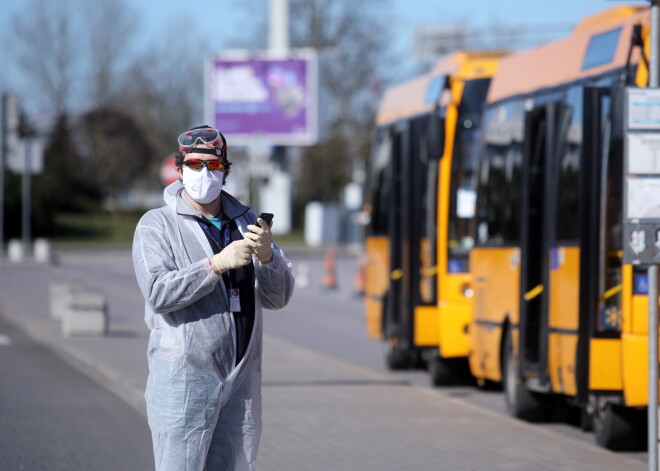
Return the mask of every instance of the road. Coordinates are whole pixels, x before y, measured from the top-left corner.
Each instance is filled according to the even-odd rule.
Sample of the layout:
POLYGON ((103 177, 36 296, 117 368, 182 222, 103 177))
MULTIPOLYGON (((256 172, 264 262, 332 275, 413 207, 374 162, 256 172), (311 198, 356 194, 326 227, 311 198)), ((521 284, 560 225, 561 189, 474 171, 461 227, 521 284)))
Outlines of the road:
POLYGON ((134 409, 59 358, 12 327, 0 317, 0 373, 2 380, 0 397, 0 470, 13 471, 24 470, 28 471, 139 470, 153 469, 153 458, 149 430, 143 417, 135 413, 134 409))
MULTIPOLYGON (((324 260, 318 255, 299 255, 293 257, 295 270, 300 271, 300 264, 308 265, 303 271, 312 275, 306 288, 297 287, 294 301, 283 311, 266 311, 264 318, 264 333, 276 336, 297 345, 332 356, 353 364, 363 366, 389 376, 394 381, 404 381, 409 384, 424 387, 438 394, 439 402, 444 395, 461 399, 473 405, 501 415, 504 420, 515 420, 508 416, 501 391, 489 389, 481 389, 475 386, 454 386, 434 387, 430 385, 428 372, 422 370, 390 371, 385 367, 383 344, 368 337, 365 325, 363 299, 354 294, 354 280, 356 271, 355 258, 347 255, 337 257, 338 288, 334 290, 323 289, 324 260)), ((533 425, 550 433, 564 436, 595 447, 593 434, 583 432, 580 428, 559 419, 552 422, 533 425)), ((646 463, 648 454, 640 452, 621 453, 646 463)))
MULTIPOLYGON (((391 372, 384 367, 382 345, 366 336, 362 298, 354 296, 355 258, 343 252, 337 259, 338 289, 328 290, 323 287, 324 262, 322 252, 290 251, 297 283, 293 299, 285 309, 264 313, 264 389, 265 415, 259 467, 265 470, 348 469, 402 469, 417 462, 417 469, 442 469, 436 460, 460 465, 451 469, 532 469, 529 464, 539 462, 535 469, 592 469, 595 463, 603 470, 642 469, 646 466, 646 453, 613 453, 597 448, 592 435, 562 421, 528 426, 507 416, 500 391, 484 391, 472 386, 430 387, 427 373, 419 370, 391 372), (353 465, 337 466, 342 460, 353 465)), ((72 250, 61 254, 61 264, 47 268, 36 266, 14 267, 0 275, 0 303, 9 312, 43 313, 32 323, 38 333, 53 323, 43 318, 48 316, 48 279, 80 278, 103 290, 109 298, 111 334, 105 337, 68 339, 64 344, 103 358, 120 358, 109 365, 130 373, 127 377, 141 399, 146 374, 145 350, 148 336, 141 315, 143 302, 135 283, 129 251, 124 249, 105 252, 72 250), (125 355, 113 355, 119 348, 125 355)), ((73 419, 69 432, 70 399, 95 385, 78 378, 70 385, 49 386, 55 393, 39 399, 28 397, 35 391, 40 394, 38 373, 52 380, 43 367, 21 392, 1 387, 3 404, 16 404, 24 418, 36 407, 46 419, 41 425, 56 430, 57 437, 35 440, 39 426, 8 422, 18 433, 0 437, 0 456, 5 457, 7 449, 17 457, 47 454, 51 442, 68 441, 60 446, 65 450, 73 448, 66 437, 80 432, 73 419)), ((120 455, 136 443, 149 443, 144 416, 133 414, 134 423, 114 428, 113 424, 88 434, 87 450, 104 450, 98 456, 120 455), (143 440, 124 439, 123 427, 142 430, 143 440)), ((90 413, 118 415, 120 420, 127 408, 112 395, 100 402, 112 405, 90 413)), ((17 361, 2 354, 7 347, 0 346, 0 373, 11 376, 17 361)), ((98 414, 87 422, 87 428, 107 420, 98 414)), ((109 469, 150 469, 130 466, 109 469)), ((91 467, 67 467, 73 471, 91 467)))

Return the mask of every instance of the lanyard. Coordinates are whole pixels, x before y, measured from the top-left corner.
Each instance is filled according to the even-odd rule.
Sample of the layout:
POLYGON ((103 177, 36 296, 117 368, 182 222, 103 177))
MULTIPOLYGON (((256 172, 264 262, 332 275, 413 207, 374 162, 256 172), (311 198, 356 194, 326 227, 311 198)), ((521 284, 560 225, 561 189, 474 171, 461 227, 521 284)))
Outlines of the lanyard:
MULTIPOLYGON (((231 220, 227 220, 221 228, 223 244, 217 239, 211 226, 206 220, 198 219, 198 221, 208 238, 217 249, 221 251, 231 243, 231 220)), ((235 289, 237 286, 236 271, 232 269, 226 271, 221 275, 225 283, 225 286, 228 287, 228 295, 230 311, 235 313, 241 311, 239 290, 235 289)))
MULTIPOLYGON (((218 241, 213 232, 206 221, 200 221, 200 225, 204 231, 210 239, 215 244, 219 251, 221 251, 228 246, 231 242, 231 236, 230 221, 226 221, 222 227, 222 230, 224 245, 223 245, 218 241)), ((231 289, 235 283, 234 276, 234 270, 228 270, 222 275, 230 289, 231 289)))
POLYGON ((229 221, 225 222, 223 229, 223 233, 224 245, 219 242, 210 228, 206 221, 204 221, 200 224, 205 232, 214 243, 220 251, 229 245, 231 241, 231 234, 230 225, 229 221))

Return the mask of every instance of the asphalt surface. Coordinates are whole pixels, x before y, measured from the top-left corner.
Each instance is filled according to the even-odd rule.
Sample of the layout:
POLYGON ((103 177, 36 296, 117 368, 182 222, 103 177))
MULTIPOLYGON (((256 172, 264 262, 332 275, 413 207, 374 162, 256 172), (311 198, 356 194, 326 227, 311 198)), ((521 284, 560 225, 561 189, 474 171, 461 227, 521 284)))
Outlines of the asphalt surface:
MULTIPOLYGON (((591 436, 564 422, 534 425, 512 419, 505 414, 501 393, 469 387, 433 388, 428 385, 428 377, 424 371, 390 372, 383 367, 382 345, 368 337, 364 328, 362 299, 354 295, 355 257, 349 253, 339 253, 337 264, 339 286, 332 290, 325 289, 322 282, 324 271, 322 251, 288 251, 294 265, 296 289, 290 304, 284 310, 264 312, 264 427, 258 462, 261 471, 402 470, 560 470, 646 470, 645 453, 613 453, 596 447, 591 436)), ((9 266, 0 274, 0 313, 40 343, 109 390, 143 415, 144 411, 143 391, 147 373, 146 350, 148 333, 142 319, 143 303, 135 282, 130 255, 126 248, 106 251, 72 249, 58 253, 59 264, 50 267, 31 263, 9 266), (49 287, 54 280, 78 279, 105 292, 110 304, 110 333, 101 337, 62 337, 59 323, 50 318, 49 287)))
POLYGON ((29 471, 144 470, 154 468, 150 434, 143 417, 127 404, 65 362, 50 350, 36 343, 0 318, 0 374, 2 378, 0 393, 0 470, 12 471, 23 470, 29 471))

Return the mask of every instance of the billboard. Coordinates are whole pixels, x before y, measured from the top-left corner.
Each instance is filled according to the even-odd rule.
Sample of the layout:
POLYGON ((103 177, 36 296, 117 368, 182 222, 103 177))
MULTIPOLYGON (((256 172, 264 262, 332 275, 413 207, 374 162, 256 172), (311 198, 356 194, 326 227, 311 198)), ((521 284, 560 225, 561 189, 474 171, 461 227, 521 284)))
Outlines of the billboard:
POLYGON ((205 112, 206 122, 220 130, 227 137, 229 145, 250 145, 256 139, 274 145, 312 145, 316 143, 318 133, 317 114, 318 91, 317 62, 315 53, 310 50, 296 50, 285 56, 277 56, 266 54, 251 55, 245 52, 236 51, 215 55, 207 60, 205 75, 205 112))

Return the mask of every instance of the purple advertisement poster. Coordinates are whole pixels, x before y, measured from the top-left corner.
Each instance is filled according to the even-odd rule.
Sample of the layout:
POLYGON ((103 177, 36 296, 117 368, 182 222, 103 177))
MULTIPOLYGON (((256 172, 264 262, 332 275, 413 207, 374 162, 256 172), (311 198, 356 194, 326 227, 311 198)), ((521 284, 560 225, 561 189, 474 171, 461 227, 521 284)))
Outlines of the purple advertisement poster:
POLYGON ((233 145, 249 145, 256 137, 273 145, 313 145, 317 138, 317 85, 316 62, 312 54, 296 55, 284 58, 254 57, 241 58, 234 55, 218 55, 213 57, 207 65, 206 88, 206 121, 219 129, 233 145))

